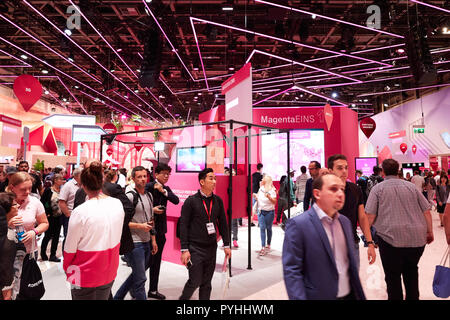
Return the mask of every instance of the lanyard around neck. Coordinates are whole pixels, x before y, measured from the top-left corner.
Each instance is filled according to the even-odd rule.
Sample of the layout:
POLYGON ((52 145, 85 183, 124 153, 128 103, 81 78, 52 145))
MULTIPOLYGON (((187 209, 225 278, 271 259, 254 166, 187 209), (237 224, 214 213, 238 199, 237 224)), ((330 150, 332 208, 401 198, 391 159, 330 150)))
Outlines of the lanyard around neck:
POLYGON ((202 199, 206 213, 208 217, 209 222, 211 221, 212 207, 213 203, 213 199, 211 198, 209 213, 208 211, 205 200, 203 199, 202 199))

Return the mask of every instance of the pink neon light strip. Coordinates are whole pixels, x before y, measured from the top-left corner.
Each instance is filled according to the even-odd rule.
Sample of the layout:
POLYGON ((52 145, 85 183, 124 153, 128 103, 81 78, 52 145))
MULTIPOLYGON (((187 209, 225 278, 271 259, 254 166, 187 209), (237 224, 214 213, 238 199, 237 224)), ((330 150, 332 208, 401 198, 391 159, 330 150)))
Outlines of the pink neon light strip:
POLYGON ((49 95, 60 104, 63 108, 67 110, 67 106, 66 106, 58 99, 50 92, 50 90, 48 90, 49 92, 49 95))
MULTIPOLYGON (((133 90, 132 90, 117 77, 112 73, 110 71, 94 58, 70 37, 61 30, 55 25, 39 11, 30 4, 25 0, 22 1, 26 4, 39 15, 51 25, 59 32, 75 45, 83 52, 89 57, 104 70, 131 92, 133 94, 137 97, 142 101, 147 104, 141 97, 135 94, 133 90)), ((152 115, 142 109, 138 107, 136 108, 153 119, 156 120, 152 115)))
POLYGON ((261 0, 255 0, 255 2, 259 2, 265 4, 282 8, 288 10, 294 11, 310 15, 314 15, 318 17, 336 22, 342 23, 356 27, 372 31, 377 33, 381 33, 389 35, 395 37, 400 38, 404 38, 403 36, 385 31, 367 27, 342 20, 322 15, 303 10, 290 7, 274 3, 261 0))
POLYGON ((172 51, 175 53, 185 69, 193 80, 195 81, 194 77, 192 75, 179 55, 177 50, 173 45, 169 38, 161 26, 150 8, 147 3, 143 0, 144 5, 156 23, 160 29, 172 48, 172 51))
POLYGON ((158 101, 161 106, 168 112, 171 117, 172 115, 172 117, 176 122, 176 119, 172 114, 160 101, 148 88, 146 88, 147 92, 149 92, 156 101, 158 101))
POLYGON ((194 24, 192 19, 190 19, 191 24, 194 35, 194 36, 196 43, 197 48, 201 63, 203 72, 206 85, 208 91, 209 91, 209 87, 208 82, 206 75, 206 74, 202 57, 199 45, 197 35, 195 29, 194 24))
POLYGON ((288 91, 293 90, 299 90, 313 95, 324 99, 328 101, 331 101, 343 106, 347 107, 348 105, 344 103, 334 99, 328 97, 309 90, 305 88, 295 85, 286 89, 281 91, 269 97, 263 99, 253 104, 253 106, 255 106, 263 102, 280 95, 288 91))
POLYGON ((1 19, 2 18, 30 37, 39 43, 58 56, 68 62, 76 68, 82 72, 87 75, 95 81, 99 83, 101 83, 101 81, 100 81, 88 73, 83 69, 77 65, 72 62, 68 59, 44 43, 40 40, 29 33, 13 22, 1 14, 0 15, 1 19))
MULTIPOLYGON (((81 90, 80 89, 80 93, 81 93, 87 96, 93 100, 95 102, 99 100, 100 99, 96 98, 89 94, 81 90)), ((120 110, 113 106, 109 105, 105 103, 103 103, 107 106, 121 113, 125 113, 128 117, 130 115, 120 110)))
POLYGON ((212 24, 217 26, 247 33, 251 33, 261 37, 265 37, 271 39, 299 46, 304 47, 315 50, 326 52, 343 56, 346 56, 351 58, 365 61, 383 65, 387 66, 391 66, 391 65, 381 62, 361 57, 343 53, 338 52, 326 49, 308 45, 293 41, 288 40, 281 38, 276 37, 240 28, 231 26, 210 21, 203 19, 192 17, 189 18, 192 20, 199 21, 199 22, 212 24))
POLYGON ((70 3, 75 7, 78 12, 88 23, 91 27, 102 39, 108 46, 119 58, 122 62, 130 71, 136 78, 137 76, 127 63, 126 63, 120 55, 109 43, 103 36, 94 26, 90 21, 81 11, 78 6, 75 5, 72 0, 69 0, 70 3))
POLYGON ((442 84, 430 86, 426 86, 413 88, 399 90, 387 91, 380 92, 374 93, 364 94, 356 96, 358 97, 362 97, 369 96, 386 94, 391 93, 395 93, 399 92, 416 90, 434 88, 441 87, 450 86, 450 83, 445 83, 447 84, 442 84))
MULTIPOLYGON (((87 88, 91 90, 100 96, 115 103, 124 109, 128 110, 131 112, 129 109, 117 102, 97 91, 91 87, 76 79, 43 60, 37 57, 23 49, 12 43, 0 36, 0 40, 1 40, 12 46, 25 53, 29 56, 37 60, 55 70, 63 74, 67 77, 87 88)), ((35 76, 38 77, 51 77, 58 78, 57 76, 35 76)), ((83 107, 83 109, 86 113, 87 115, 87 113, 83 107)))
POLYGON ((10 68, 18 67, 22 67, 27 68, 32 67, 31 65, 20 59, 3 50, 0 49, 0 53, 1 52, 6 55, 14 59, 23 63, 25 64, 23 65, 19 65, 15 66, 9 65, 0 66, 1 67, 5 68, 6 67, 12 67, 10 68))
POLYGON ((357 83, 362 81, 349 77, 336 73, 326 70, 320 68, 305 64, 292 60, 287 59, 277 55, 265 52, 258 50, 254 50, 258 53, 272 57, 277 58, 284 61, 289 61, 294 64, 301 65, 301 66, 310 68, 316 70, 326 73, 334 75, 339 77, 344 78, 348 80, 357 82, 357 83))
MULTIPOLYGON (((413 2, 426 6, 442 11, 450 14, 450 10, 449 10, 436 6, 420 1, 414 0, 410 0, 413 2)), ((256 1, 258 0, 254 0, 256 1)))
MULTIPOLYGON (((111 45, 103 36, 94 26, 81 11, 78 7, 76 7, 72 0, 69 0, 70 3, 77 8, 77 10, 81 15, 89 24, 96 32, 108 46, 119 58, 122 62, 131 72, 135 77, 135 78, 139 78, 136 74, 132 69, 123 59, 120 55, 111 45)), ((132 93, 148 106, 162 118, 162 119, 167 120, 164 116, 163 116, 155 109, 138 95, 133 91, 130 90, 132 93)), ((156 100, 160 103, 161 103, 158 99, 156 100)))

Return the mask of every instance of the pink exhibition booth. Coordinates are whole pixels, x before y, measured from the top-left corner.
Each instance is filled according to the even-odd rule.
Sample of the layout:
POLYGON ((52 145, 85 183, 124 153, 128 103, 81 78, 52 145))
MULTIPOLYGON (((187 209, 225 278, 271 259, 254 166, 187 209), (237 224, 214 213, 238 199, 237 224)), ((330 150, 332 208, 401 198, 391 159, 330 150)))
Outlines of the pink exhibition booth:
MULTIPOLYGON (((299 171, 298 163, 307 165, 311 160, 318 160, 325 166, 326 158, 335 153, 345 154, 349 160, 349 178, 354 178, 354 158, 359 155, 358 142, 358 128, 357 113, 344 107, 331 107, 333 118, 329 131, 325 119, 323 107, 297 108, 282 108, 278 109, 264 108, 253 109, 253 124, 233 121, 225 121, 225 107, 221 106, 202 113, 199 117, 200 121, 195 125, 127 132, 105 135, 101 137, 101 156, 112 145, 124 143, 135 144, 137 136, 146 135, 146 139, 140 139, 139 143, 155 151, 159 137, 149 138, 151 132, 159 132, 165 137, 163 149, 169 156, 163 161, 172 167, 172 173, 168 184, 176 195, 180 198, 180 204, 176 205, 168 203, 167 210, 168 227, 167 240, 163 254, 163 260, 180 264, 180 243, 176 235, 176 224, 181 212, 181 208, 187 197, 196 193, 199 188, 198 172, 207 166, 213 168, 217 177, 217 185, 215 193, 223 199, 227 213, 231 203, 232 215, 229 219, 249 216, 251 206, 251 175, 260 161, 264 164, 264 172, 273 176, 276 181, 291 168, 299 171), (224 176, 224 167, 235 168, 236 176, 224 176), (163 134, 166 130, 172 133, 171 135, 163 134), (290 159, 288 166, 288 146, 290 159), (229 200, 228 192, 232 193, 229 200)), ((251 269, 251 243, 249 238, 249 269, 251 269)))

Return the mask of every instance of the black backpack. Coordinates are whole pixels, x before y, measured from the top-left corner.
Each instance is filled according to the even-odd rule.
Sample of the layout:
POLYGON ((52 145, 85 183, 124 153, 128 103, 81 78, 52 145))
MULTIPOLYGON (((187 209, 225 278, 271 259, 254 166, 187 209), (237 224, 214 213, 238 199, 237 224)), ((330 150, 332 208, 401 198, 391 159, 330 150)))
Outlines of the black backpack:
POLYGON ((18 297, 17 295, 16 300, 40 300, 43 296, 45 292, 45 288, 43 282, 42 274, 38 265, 32 254, 27 254, 24 259, 20 281, 20 287, 18 297))

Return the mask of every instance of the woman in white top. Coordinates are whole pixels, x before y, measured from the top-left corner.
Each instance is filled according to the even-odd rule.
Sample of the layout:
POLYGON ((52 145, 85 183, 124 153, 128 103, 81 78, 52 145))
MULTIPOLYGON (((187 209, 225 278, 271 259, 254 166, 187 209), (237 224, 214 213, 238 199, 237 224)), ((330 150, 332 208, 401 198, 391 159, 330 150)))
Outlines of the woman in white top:
POLYGON ((63 267, 67 275, 67 279, 72 285, 71 293, 73 300, 107 300, 110 295, 112 285, 116 276, 119 263, 119 250, 124 218, 124 210, 121 202, 117 199, 105 195, 101 192, 103 183, 102 166, 100 162, 94 160, 88 168, 83 169, 81 176, 82 187, 86 193, 88 200, 73 210, 70 217, 66 242, 64 248, 64 256, 63 267))
POLYGON ((274 219, 274 213, 276 201, 277 196, 275 187, 273 185, 271 176, 265 175, 261 181, 259 190, 256 196, 257 203, 259 212, 258 217, 258 221, 260 229, 262 248, 259 254, 261 256, 265 255, 267 251, 270 251, 270 247, 272 236, 272 227, 274 219), (267 247, 266 244, 266 231, 267 233, 267 247))

